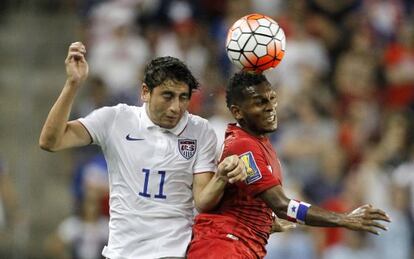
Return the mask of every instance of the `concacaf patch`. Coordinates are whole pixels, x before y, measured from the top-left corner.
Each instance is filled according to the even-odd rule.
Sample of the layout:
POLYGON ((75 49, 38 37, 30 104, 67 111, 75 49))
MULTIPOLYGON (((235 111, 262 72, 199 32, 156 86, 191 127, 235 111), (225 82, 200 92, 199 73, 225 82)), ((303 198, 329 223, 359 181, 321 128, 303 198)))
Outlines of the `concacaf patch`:
POLYGON ((248 152, 243 154, 239 156, 242 161, 244 162, 247 172, 247 177, 245 181, 247 185, 253 183, 262 178, 262 175, 257 165, 252 152, 250 151, 248 152))
POLYGON ((195 153, 197 148, 197 141, 192 139, 179 139, 178 142, 178 148, 181 155, 188 160, 189 159, 194 156, 195 153))

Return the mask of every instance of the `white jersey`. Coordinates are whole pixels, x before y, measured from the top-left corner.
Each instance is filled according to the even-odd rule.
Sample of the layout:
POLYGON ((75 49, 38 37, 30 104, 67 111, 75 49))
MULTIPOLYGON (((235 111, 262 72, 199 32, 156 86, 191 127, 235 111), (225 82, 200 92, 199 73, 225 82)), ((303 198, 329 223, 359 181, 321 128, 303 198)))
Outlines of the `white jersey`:
POLYGON ((209 172, 216 172, 215 152, 217 139, 214 132, 205 119, 186 112, 174 129, 161 128, 153 123, 149 118, 146 111, 146 106, 138 107, 120 104, 113 107, 106 107, 96 110, 86 117, 79 120, 89 132, 95 144, 100 145, 107 161, 109 174, 110 192, 110 216, 108 245, 104 249, 102 254, 106 257, 114 259, 177 257, 184 257, 186 250, 191 238, 193 217, 193 200, 192 191, 193 173, 209 172))

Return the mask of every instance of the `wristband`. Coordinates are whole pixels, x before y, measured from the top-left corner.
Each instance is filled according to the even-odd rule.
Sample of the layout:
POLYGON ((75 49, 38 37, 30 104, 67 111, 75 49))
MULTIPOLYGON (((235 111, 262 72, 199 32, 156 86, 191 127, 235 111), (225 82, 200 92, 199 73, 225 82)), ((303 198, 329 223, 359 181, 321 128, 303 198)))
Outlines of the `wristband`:
POLYGON ((295 222, 302 224, 305 224, 306 215, 307 215, 308 208, 312 205, 307 203, 291 199, 288 205, 287 214, 288 221, 295 222))

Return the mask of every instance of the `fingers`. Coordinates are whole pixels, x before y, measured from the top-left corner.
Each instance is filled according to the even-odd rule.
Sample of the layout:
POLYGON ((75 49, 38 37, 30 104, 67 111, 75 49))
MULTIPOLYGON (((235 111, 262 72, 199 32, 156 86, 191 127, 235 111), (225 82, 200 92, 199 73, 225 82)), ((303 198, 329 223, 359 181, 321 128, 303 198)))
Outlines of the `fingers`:
POLYGON ((225 170, 230 171, 235 169, 238 165, 239 159, 237 155, 231 155, 233 156, 226 157, 225 162, 226 160, 226 163, 224 167, 225 170))
POLYGON ((355 216, 361 216, 365 219, 374 220, 379 220, 388 222, 392 222, 391 221, 390 217, 382 210, 380 209, 373 208, 373 206, 369 204, 356 208, 351 214, 352 214, 355 216))
POLYGON ((381 229, 385 231, 389 230, 388 229, 387 227, 375 221, 370 221, 366 223, 366 225, 381 229))
POLYGON ((390 218, 383 210, 374 208, 370 205, 365 205, 358 208, 359 209, 360 209, 359 213, 363 213, 363 217, 364 219, 373 220, 379 220, 388 222, 392 222, 390 218))
POLYGON ((244 163, 240 160, 238 160, 238 164, 237 165, 232 171, 228 172, 227 176, 229 180, 230 183, 234 183, 239 181, 243 181, 247 178, 247 174, 246 169, 244 163))
POLYGON ((84 54, 86 54, 86 49, 82 42, 75 42, 71 44, 69 48, 69 51, 78 51, 84 54))
POLYGON ((370 213, 369 214, 364 216, 365 219, 374 220, 379 220, 387 222, 391 222, 391 220, 388 215, 384 214, 370 213))
POLYGON ((68 51, 68 55, 65 61, 65 63, 68 63, 74 61, 86 62, 84 55, 86 54, 86 49, 84 45, 80 42, 76 42, 71 44, 68 51))
POLYGON ((373 227, 364 227, 363 230, 367 232, 369 232, 376 235, 380 235, 379 231, 377 230, 373 227))
POLYGON ((247 173, 243 161, 239 159, 240 158, 236 155, 231 155, 233 156, 226 157, 219 165, 219 169, 218 171, 219 175, 227 177, 227 178, 230 183, 234 183, 238 181, 244 181, 247 177, 247 173))
POLYGON ((380 234, 379 230, 381 229, 387 232, 388 227, 377 221, 391 222, 390 218, 383 210, 375 208, 372 205, 368 204, 359 207, 350 213, 348 216, 352 223, 347 227, 350 229, 360 231, 364 231, 369 232, 376 235, 380 234))
POLYGON ((386 221, 387 222, 391 222, 391 220, 389 216, 383 211, 379 209, 372 209, 370 212, 370 219, 386 221))

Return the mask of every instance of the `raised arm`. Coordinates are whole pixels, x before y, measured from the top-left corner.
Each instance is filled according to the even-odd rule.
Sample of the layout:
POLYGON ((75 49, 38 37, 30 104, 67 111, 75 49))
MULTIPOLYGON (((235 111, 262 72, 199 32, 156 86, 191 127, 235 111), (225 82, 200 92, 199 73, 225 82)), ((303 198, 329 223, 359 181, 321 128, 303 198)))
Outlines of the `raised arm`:
POLYGON ((88 64, 84 56, 86 52, 85 46, 80 42, 75 42, 70 45, 65 63, 67 78, 64 86, 60 95, 50 111, 42 129, 39 140, 39 146, 43 149, 49 151, 56 151, 67 148, 87 145, 91 143, 91 138, 88 132, 79 121, 68 121, 74 99, 78 90, 87 77, 88 73, 88 64))
POLYGON ((193 193, 195 205, 196 209, 200 212, 205 212, 210 210, 214 208, 219 202, 224 192, 224 190, 228 182, 230 183, 234 183, 238 181, 243 181, 246 179, 247 175, 244 164, 237 155, 233 155, 225 158, 218 166, 218 173, 209 172, 201 173, 194 175, 193 186, 193 193))
POLYGON ((390 222, 390 219, 386 213, 381 210, 374 208, 370 205, 364 205, 349 213, 338 213, 326 210, 319 207, 290 199, 285 195, 281 186, 276 186, 267 190, 260 194, 260 198, 273 210, 278 217, 293 221, 297 221, 311 226, 328 227, 342 227, 357 231, 366 231, 378 235, 379 233, 378 229, 388 230, 385 226, 376 221, 383 221, 390 222))

